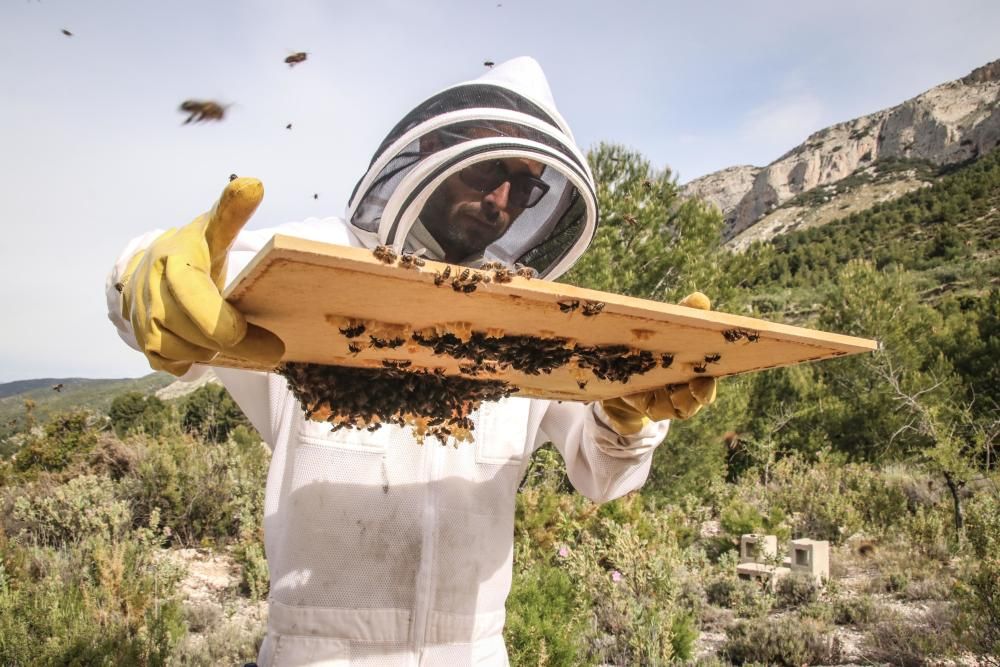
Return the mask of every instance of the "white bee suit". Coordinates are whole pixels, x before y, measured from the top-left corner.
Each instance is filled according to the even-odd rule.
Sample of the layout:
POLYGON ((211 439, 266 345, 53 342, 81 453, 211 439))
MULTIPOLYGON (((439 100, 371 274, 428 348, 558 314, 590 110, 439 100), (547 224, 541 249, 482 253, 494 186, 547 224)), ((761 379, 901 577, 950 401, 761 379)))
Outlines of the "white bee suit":
MULTIPOLYGON (((329 424, 308 421, 281 375, 217 368, 217 374, 272 450, 265 500, 264 535, 271 580, 267 634, 257 659, 260 666, 328 666, 507 665, 502 632, 512 571, 515 494, 534 449, 551 440, 564 458, 570 481, 578 491, 598 502, 613 499, 640 487, 646 479, 654 450, 666 434, 668 422, 650 423, 636 435, 624 437, 612 431, 599 405, 518 398, 483 404, 473 415, 475 442, 443 446, 433 439, 418 445, 408 428, 389 425, 372 432, 347 428, 332 432, 329 424)), ((359 234, 351 224, 337 218, 312 219, 268 229, 241 232, 230 253, 228 272, 231 281, 275 232, 343 245, 371 247, 382 239, 379 234, 359 234)), ((135 347, 129 323, 120 317, 120 296, 114 286, 131 256, 159 235, 158 231, 139 237, 126 247, 107 281, 109 315, 124 339, 135 347)), ((567 256, 549 255, 566 267, 567 256)))

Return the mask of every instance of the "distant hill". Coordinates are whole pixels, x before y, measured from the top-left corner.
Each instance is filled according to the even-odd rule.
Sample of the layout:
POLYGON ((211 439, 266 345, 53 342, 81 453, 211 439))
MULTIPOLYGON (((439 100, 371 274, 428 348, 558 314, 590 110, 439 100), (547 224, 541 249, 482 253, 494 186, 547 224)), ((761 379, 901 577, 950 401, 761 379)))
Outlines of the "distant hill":
POLYGON ((977 69, 962 79, 943 83, 901 104, 820 130, 766 167, 744 166, 732 167, 698 178, 683 186, 686 195, 700 197, 718 206, 726 220, 725 237, 742 246, 753 240, 766 240, 788 231, 821 225, 839 217, 891 200, 936 180, 935 168, 970 162, 1000 147, 1000 59, 977 69), (802 196, 814 191, 822 194, 805 201, 802 196))
POLYGON ((34 401, 36 421, 43 422, 51 415, 61 411, 76 409, 88 409, 101 412, 107 411, 115 396, 128 391, 135 391, 151 394, 171 384, 176 378, 166 373, 158 372, 137 378, 103 379, 69 378, 49 378, 24 380, 0 384, 0 439, 23 428, 25 412, 24 401, 29 400, 34 401), (62 384, 61 390, 57 391, 52 387, 62 384))

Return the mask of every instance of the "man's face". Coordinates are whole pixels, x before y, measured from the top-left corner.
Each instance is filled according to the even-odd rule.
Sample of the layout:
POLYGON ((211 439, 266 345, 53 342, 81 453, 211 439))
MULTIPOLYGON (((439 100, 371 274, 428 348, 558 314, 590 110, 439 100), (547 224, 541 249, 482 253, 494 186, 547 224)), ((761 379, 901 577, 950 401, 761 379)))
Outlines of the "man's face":
POLYGON ((509 158, 481 163, 449 177, 429 197, 420 215, 420 220, 445 251, 444 261, 459 262, 468 257, 481 254, 485 248, 505 234, 515 220, 538 194, 532 187, 545 169, 542 163, 522 158, 509 158), (501 178, 499 185, 493 186, 501 178))

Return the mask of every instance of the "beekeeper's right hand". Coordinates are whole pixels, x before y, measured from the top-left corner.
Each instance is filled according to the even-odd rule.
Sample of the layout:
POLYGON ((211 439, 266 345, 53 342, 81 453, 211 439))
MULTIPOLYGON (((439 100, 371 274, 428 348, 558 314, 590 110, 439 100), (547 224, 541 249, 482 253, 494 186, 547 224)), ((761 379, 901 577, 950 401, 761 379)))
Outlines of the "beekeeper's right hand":
POLYGON ((168 230, 131 259, 120 281, 123 317, 131 322, 136 340, 153 369, 166 371, 178 376, 187 372, 193 362, 210 362, 219 352, 257 362, 268 367, 276 365, 284 353, 284 345, 278 337, 266 330, 246 322, 244 316, 222 298, 229 250, 237 234, 255 211, 263 196, 263 187, 259 179, 239 178, 230 182, 213 208, 184 227, 168 230))

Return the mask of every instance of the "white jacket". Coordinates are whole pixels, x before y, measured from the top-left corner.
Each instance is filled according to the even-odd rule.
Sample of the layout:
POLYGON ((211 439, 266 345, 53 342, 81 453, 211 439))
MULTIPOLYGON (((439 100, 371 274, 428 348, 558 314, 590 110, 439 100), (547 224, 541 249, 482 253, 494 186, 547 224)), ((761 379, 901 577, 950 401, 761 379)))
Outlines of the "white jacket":
MULTIPOLYGON (((322 665, 327 666, 507 665, 502 633, 512 570, 515 494, 534 449, 552 440, 564 459, 570 481, 578 491, 597 502, 613 499, 640 487, 646 479, 654 450, 666 434, 668 422, 651 423, 635 436, 622 437, 609 428, 599 405, 518 398, 483 405, 473 416, 475 442, 443 447, 435 439, 419 446, 408 429, 387 425, 374 432, 347 428, 331 433, 328 425, 307 420, 281 375, 217 368, 226 387, 272 450, 265 500, 264 535, 271 580, 267 634, 257 659, 260 666, 322 665)), ((232 279, 275 232, 356 247, 360 242, 340 219, 330 217, 240 234, 230 254, 228 279, 232 279)), ((120 318, 120 296, 114 286, 131 256, 161 233, 155 230, 129 243, 106 282, 109 316, 126 342, 136 348, 129 323, 120 318)))

